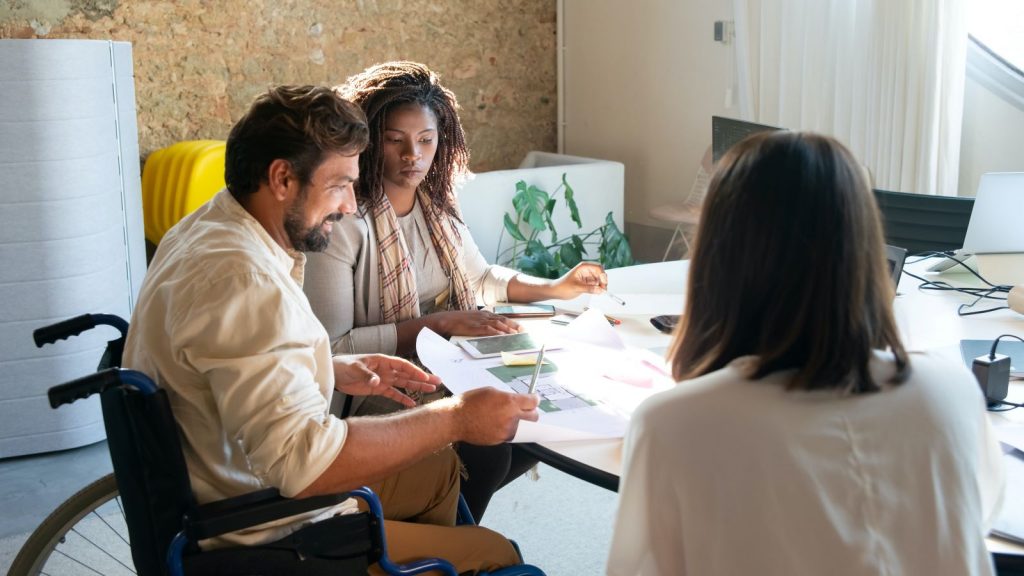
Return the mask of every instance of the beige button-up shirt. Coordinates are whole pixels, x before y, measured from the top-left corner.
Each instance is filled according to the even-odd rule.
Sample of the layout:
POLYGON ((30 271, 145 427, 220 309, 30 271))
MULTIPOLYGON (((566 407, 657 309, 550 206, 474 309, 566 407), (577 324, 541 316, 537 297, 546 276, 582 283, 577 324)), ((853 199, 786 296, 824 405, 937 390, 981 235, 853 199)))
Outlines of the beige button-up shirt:
MULTIPOLYGON (((262 226, 224 189, 205 205, 181 221, 164 237, 148 271, 132 319, 124 355, 124 366, 145 372, 168 391, 171 405, 182 431, 183 447, 194 491, 200 504, 269 487, 277 487, 285 497, 295 496, 320 476, 337 457, 346 440, 347 424, 328 414, 334 383, 329 337, 311 310, 302 289, 305 258, 301 253, 281 249, 262 226)), ((295 517, 231 535, 212 543, 256 544, 283 537, 306 522, 331 514, 356 511, 351 499, 336 508, 295 517)))

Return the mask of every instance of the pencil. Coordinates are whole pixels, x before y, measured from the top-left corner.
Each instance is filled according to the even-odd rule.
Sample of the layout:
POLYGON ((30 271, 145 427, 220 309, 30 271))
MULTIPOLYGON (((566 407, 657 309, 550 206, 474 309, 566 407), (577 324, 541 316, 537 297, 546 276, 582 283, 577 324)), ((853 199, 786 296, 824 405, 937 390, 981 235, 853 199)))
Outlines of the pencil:
POLYGON ((537 384, 542 368, 546 346, 545 342, 541 347, 538 353, 535 367, 528 390, 529 395, 535 393, 537 384))
POLYGON ((620 305, 625 306, 626 304, 624 300, 609 291, 607 291, 604 293, 620 305))
MULTIPOLYGON (((604 316, 609 323, 610 324, 614 326, 615 325, 620 325, 622 321, 618 319, 613 317, 606 314, 604 314, 604 316)), ((584 307, 584 311, 589 310, 589 307, 584 307)))

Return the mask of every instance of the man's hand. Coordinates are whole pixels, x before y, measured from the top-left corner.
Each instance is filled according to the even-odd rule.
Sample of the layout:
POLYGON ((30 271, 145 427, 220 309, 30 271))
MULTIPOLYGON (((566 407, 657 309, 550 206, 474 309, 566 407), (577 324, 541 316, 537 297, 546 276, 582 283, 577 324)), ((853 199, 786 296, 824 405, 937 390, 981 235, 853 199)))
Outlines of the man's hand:
POLYGON ((520 325, 512 319, 483 310, 475 311, 454 311, 434 313, 427 316, 428 324, 433 330, 443 336, 486 336, 517 333, 522 331, 520 325))
POLYGON ((397 389, 401 388, 409 392, 433 392, 441 382, 439 377, 429 374, 406 360, 396 357, 379 354, 335 356, 333 360, 335 379, 335 387, 338 391, 352 395, 380 395, 410 407, 415 406, 415 401, 397 389))
POLYGON ((460 396, 457 408, 456 421, 458 428, 458 440, 479 445, 493 445, 509 441, 514 437, 520 420, 537 421, 539 416, 537 410, 539 396, 535 394, 516 394, 505 392, 489 387, 484 387, 467 392, 460 396))

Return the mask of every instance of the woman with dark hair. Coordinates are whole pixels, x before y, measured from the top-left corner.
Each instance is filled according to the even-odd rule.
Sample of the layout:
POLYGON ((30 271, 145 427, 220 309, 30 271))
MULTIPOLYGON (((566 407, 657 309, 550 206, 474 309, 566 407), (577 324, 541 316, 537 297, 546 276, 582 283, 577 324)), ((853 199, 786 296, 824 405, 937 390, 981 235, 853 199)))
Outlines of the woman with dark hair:
POLYGON ((833 139, 806 133, 772 132, 748 137, 724 157, 711 180, 690 265, 685 309, 668 355, 678 387, 648 399, 634 413, 625 443, 620 504, 607 573, 616 575, 753 574, 990 574, 991 562, 983 540, 1002 492, 1001 453, 991 434, 978 384, 964 366, 924 353, 908 353, 901 342, 891 306, 895 296, 886 267, 883 230, 864 172, 846 148, 833 139))
MULTIPOLYGON (((304 286, 314 311, 329 332, 335 353, 378 353, 414 356, 416 336, 424 326, 443 336, 459 335, 476 336, 518 332, 517 322, 477 307, 501 301, 526 302, 548 299, 570 299, 582 293, 603 293, 608 280, 600 264, 582 263, 556 281, 531 277, 500 266, 487 265, 462 221, 454 191, 456 182, 467 175, 469 156, 454 94, 441 85, 436 74, 420 63, 393 62, 374 66, 350 78, 335 90, 364 109, 370 129, 370 144, 359 160, 360 174, 356 189, 359 211, 335 225, 327 252, 309 255, 304 286)), ((468 473, 462 489, 473 514, 479 519, 494 491, 532 466, 536 461, 508 445, 484 448, 463 445, 458 448, 468 473)), ((359 415, 390 412, 401 407, 390 400, 355 400, 350 412, 359 415)))

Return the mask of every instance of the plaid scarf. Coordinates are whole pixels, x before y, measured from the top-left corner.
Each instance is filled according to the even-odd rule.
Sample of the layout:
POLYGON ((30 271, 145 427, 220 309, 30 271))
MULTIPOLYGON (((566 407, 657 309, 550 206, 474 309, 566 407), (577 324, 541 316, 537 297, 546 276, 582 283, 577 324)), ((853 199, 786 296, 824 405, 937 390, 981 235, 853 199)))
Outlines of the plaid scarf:
MULTIPOLYGON (((381 201, 372 208, 373 223, 378 236, 379 268, 381 289, 380 306, 384 324, 395 323, 420 316, 419 297, 406 243, 398 223, 397 217, 386 195, 382 195, 381 201)), ((431 239, 443 269, 450 282, 449 300, 451 310, 476 310, 476 301, 474 292, 462 267, 462 239, 455 224, 450 216, 437 209, 426 193, 418 189, 417 198, 428 226, 431 239)))

